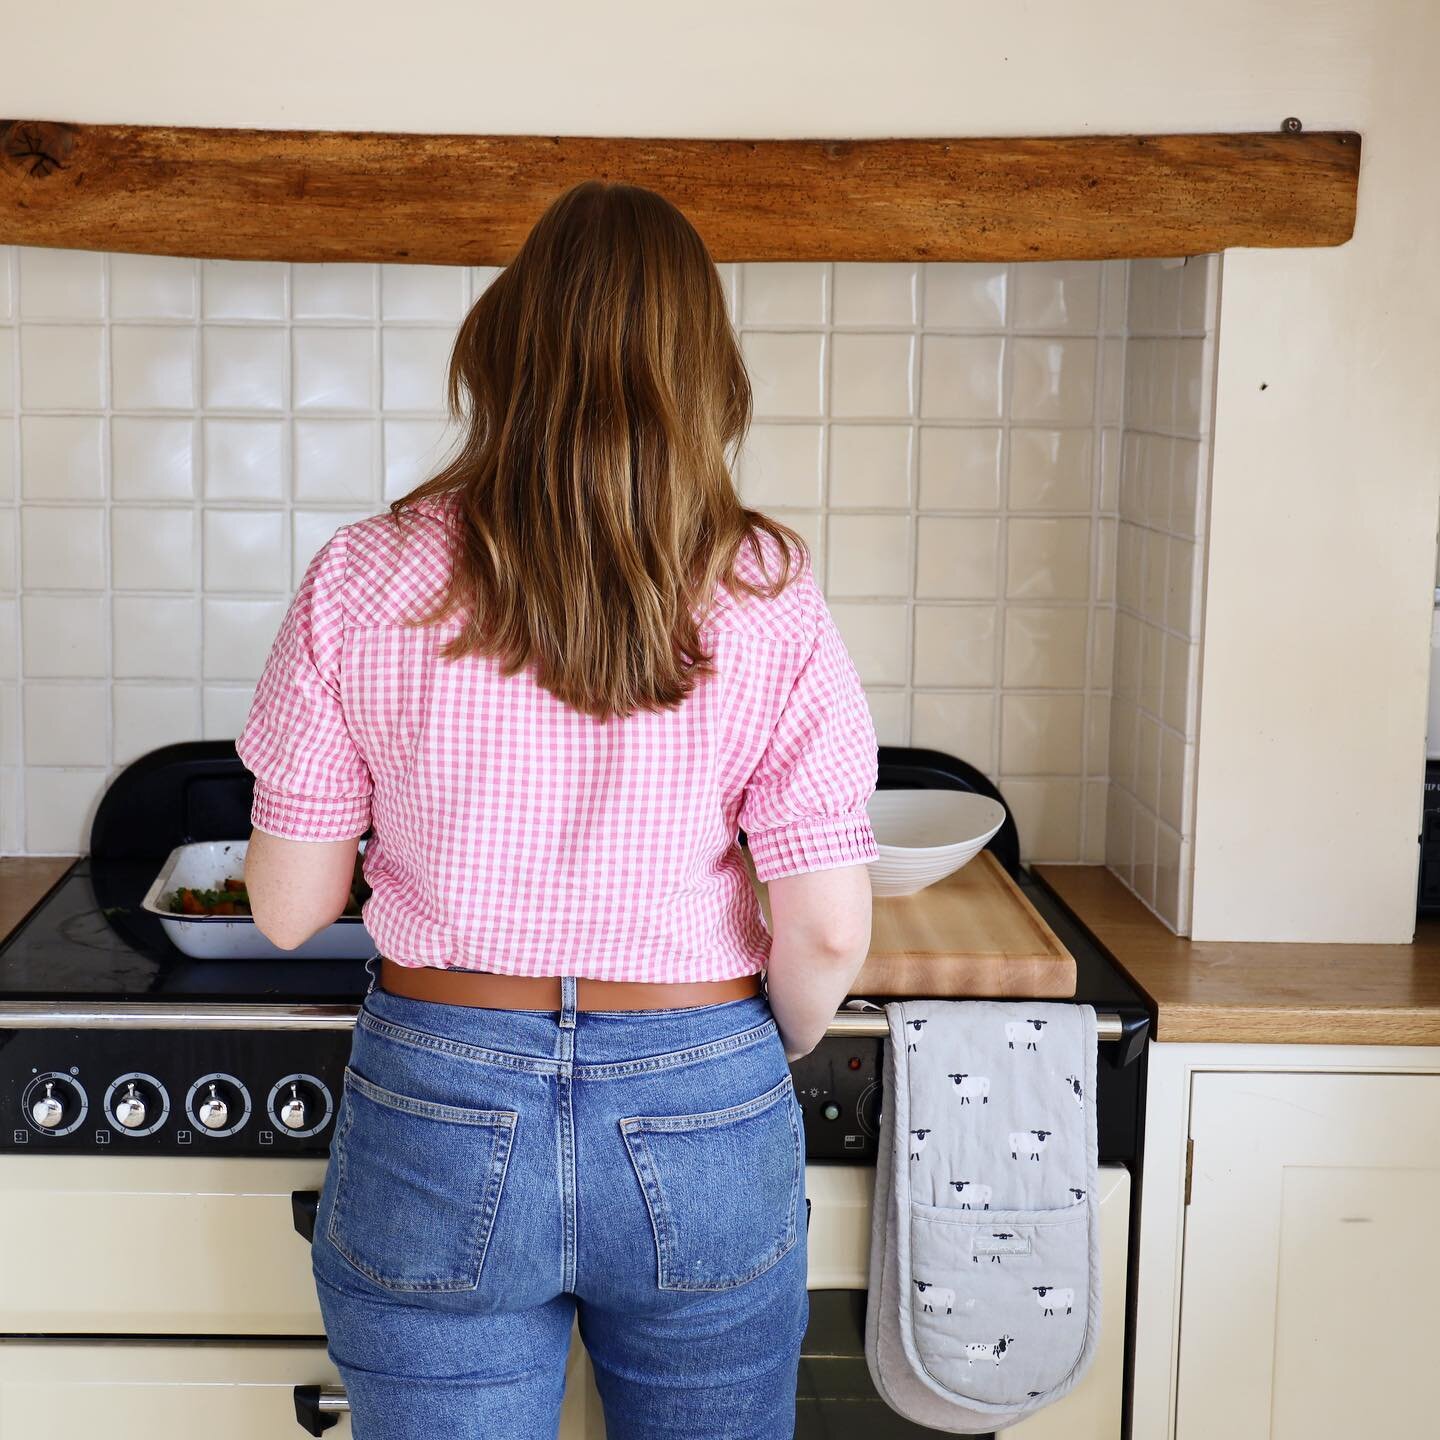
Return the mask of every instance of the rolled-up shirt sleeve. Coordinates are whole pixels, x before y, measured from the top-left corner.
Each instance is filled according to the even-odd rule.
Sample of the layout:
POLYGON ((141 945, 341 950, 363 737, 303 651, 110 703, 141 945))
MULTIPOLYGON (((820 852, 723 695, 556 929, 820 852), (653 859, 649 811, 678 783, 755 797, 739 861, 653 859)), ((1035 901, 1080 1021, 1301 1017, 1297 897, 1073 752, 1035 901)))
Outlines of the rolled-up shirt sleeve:
POLYGON ((347 726, 341 698, 340 674, 346 621, 343 595, 347 566, 346 532, 343 527, 314 555, 280 627, 255 690, 250 711, 236 743, 237 755, 255 778, 251 822, 256 829, 284 838, 315 841, 358 838, 371 826, 372 775, 347 726))
MULTIPOLYGON (((759 764, 748 781, 739 815, 758 880, 765 882, 781 876, 870 862, 879 855, 866 807, 878 778, 878 746, 868 703, 857 672, 824 599, 816 588, 811 599, 816 622, 813 640, 759 764)), ((807 573, 798 583, 814 585, 807 573)))

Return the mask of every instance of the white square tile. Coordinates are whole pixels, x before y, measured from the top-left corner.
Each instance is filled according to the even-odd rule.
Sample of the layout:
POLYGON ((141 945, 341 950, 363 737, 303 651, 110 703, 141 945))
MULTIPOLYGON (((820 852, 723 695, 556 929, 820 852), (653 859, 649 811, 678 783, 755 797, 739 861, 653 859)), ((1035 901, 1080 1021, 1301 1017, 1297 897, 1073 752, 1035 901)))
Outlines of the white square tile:
POLYGON ((932 419, 991 420, 1000 418, 1004 343, 1001 337, 953 336, 928 333, 921 338, 921 416, 932 419))
POLYGON ((20 353, 21 403, 28 409, 101 409, 105 403, 104 376, 104 331, 99 325, 22 325, 20 332, 20 353))
POLYGON ((119 590, 192 590, 196 580, 196 512, 192 509, 116 506, 110 511, 112 585, 119 590))
POLYGON ((202 687, 202 739, 236 739, 241 732, 253 702, 254 683, 243 685, 209 685, 202 687))
POLYGON ((820 417, 824 412, 825 338, 819 334, 746 331, 741 337, 742 354, 752 383, 754 414, 757 419, 773 417, 820 417))
POLYGON ((1124 260, 1101 261, 1103 272, 1103 307, 1102 322, 1104 331, 1109 334, 1120 334, 1126 330, 1128 262, 1124 260))
POLYGON ((1045 518, 1030 516, 1013 516, 1007 524, 1008 552, 1006 594, 1011 599, 1054 599, 1083 600, 1088 598, 1090 586, 1091 528, 1088 518, 1045 518))
POLYGON ((205 680, 257 681, 273 645, 288 606, 288 600, 205 599, 203 606, 204 623, 203 676, 205 680))
POLYGON ((1082 863, 1105 866, 1108 847, 1107 834, 1107 824, 1109 805, 1109 783, 1103 780, 1086 782, 1084 786, 1083 807, 1084 843, 1082 863))
POLYGON ((910 457, 914 432, 910 426, 834 424, 830 428, 829 505, 840 508, 908 508, 911 502, 910 457))
POLYGON ((840 262, 834 265, 833 323, 838 326, 909 326, 915 323, 917 316, 919 273, 916 265, 908 263, 840 262))
POLYGON ((206 320, 280 320, 286 317, 286 297, 287 265, 281 262, 206 259, 202 262, 203 296, 203 313, 206 320))
POLYGON ((826 596, 839 598, 906 597, 911 591, 910 517, 906 515, 872 514, 858 515, 832 514, 828 519, 827 546, 826 596))
POLYGON ((429 321, 457 324, 465 312, 467 275, 464 267, 430 265, 386 264, 381 266, 382 317, 384 321, 429 321))
POLYGON ((830 414, 837 417, 909 417, 914 411, 914 336, 909 333, 839 333, 832 335, 830 414))
POLYGON ((836 600, 829 603, 829 608, 862 681, 865 685, 905 685, 908 673, 908 643, 909 613, 907 605, 894 603, 865 603, 836 600))
POLYGON ((67 320, 101 318, 104 307, 104 255, 97 251, 23 246, 18 248, 20 315, 21 320, 67 320))
POLYGON ((65 589, 98 590, 105 588, 105 511, 99 507, 52 507, 31 505, 21 511, 22 578, 26 589, 65 589))
POLYGON ((0 245, 0 321, 10 321, 16 317, 15 291, 16 247, 0 245))
POLYGON ((21 796, 21 771, 16 767, 0 769, 0 854, 16 855, 24 852, 24 811, 21 796))
POLYGON ((203 514, 203 587, 207 593, 228 592, 289 591, 285 514, 281 511, 210 509, 203 514))
POLYGON ((926 599, 995 599, 999 585, 998 558, 1000 528, 997 518, 922 515, 917 523, 916 597, 926 599))
POLYGON ((21 495, 27 500, 72 499, 100 499, 104 493, 103 444, 103 419, 98 416, 59 416, 25 415, 20 418, 21 440, 21 495))
POLYGON ((200 711, 197 687, 191 686, 145 683, 117 683, 112 688, 113 744, 115 764, 126 764, 162 746, 201 738, 200 711))
POLYGON ((1039 775, 1080 776, 1083 772, 1083 693, 1066 691, 1047 694, 1026 694, 1004 693, 1001 700, 1001 770, 1007 775, 1039 775))
POLYGON ((1096 342, 1091 339, 1045 339, 1024 337, 1013 340, 1013 390, 1011 413, 1013 419, 1067 423, 1092 423, 1095 411, 1096 342))
POLYGON ((9 411, 16 408, 17 392, 14 373, 13 340, 16 332, 12 326, 0 330, 0 411, 9 411))
POLYGON ((1175 416, 1176 430, 1186 435, 1199 436, 1205 429, 1207 367, 1206 362, 1206 341, 1202 338, 1188 338, 1177 341, 1174 348, 1176 365, 1175 416))
POLYGON ((334 320, 374 320, 376 313, 377 268, 369 264, 319 262, 293 264, 291 268, 292 313, 295 320, 327 319, 334 320))
POLYGON ((106 769, 58 769, 35 767, 26 772, 24 784, 25 825, 23 845, 25 853, 36 855, 82 855, 88 851, 91 826, 101 797, 108 786, 109 778, 106 769))
POLYGON ((26 677, 104 679, 106 672, 105 601, 100 595, 23 595, 21 599, 21 619, 24 641, 24 668, 26 677))
POLYGON ((1090 261, 1021 262, 1014 268, 1014 301, 1013 324, 1018 329, 1051 333, 1072 332, 1095 333, 1100 325, 1101 262, 1090 261))
POLYGON ((1011 509, 1038 510, 1090 511, 1093 489, 1093 431, 1086 429, 1034 429, 1015 426, 1010 431, 1010 448, 1008 501, 1011 509))
POLYGON ((884 690, 871 687, 866 689, 866 697, 878 743, 882 745, 908 745, 910 730, 910 696, 907 690, 884 690))
POLYGON ((113 675, 120 679, 195 679, 200 655, 200 638, 196 600, 190 597, 156 598, 116 595, 113 600, 113 675))
POLYGON ((293 537, 291 571, 288 583, 291 590, 297 590, 311 561, 324 544, 329 542, 340 528, 369 517, 373 512, 367 509, 344 512, 295 510, 290 516, 293 537))
POLYGON ((383 381, 382 404, 385 410, 406 410, 442 413, 446 411, 446 383, 447 369, 455 338, 454 332, 448 329, 394 328, 383 331, 383 381))
POLYGON ((21 605, 18 598, 13 596, 0 596, 0 678, 14 679, 19 677, 19 665, 18 661, 21 605))
POLYGON ((14 591, 19 588, 18 522, 20 512, 16 508, 0 508, 0 590, 14 591))
POLYGON ((817 424, 769 424, 762 422, 751 426, 737 460, 738 489, 746 505, 763 510, 773 508, 813 508, 821 505, 822 491, 824 430, 817 424))
POLYGON ((924 510, 996 510, 1001 504, 1001 461, 1003 432, 998 428, 922 426, 920 430, 919 485, 920 507, 924 510))
POLYGON ((292 331, 293 349, 293 405, 296 410, 316 409, 369 411, 373 409, 376 362, 376 334, 369 328, 297 328, 292 331))
POLYGON ((197 393, 197 339, 194 327, 150 325, 144 326, 115 325, 111 330, 112 401, 116 409, 195 409, 197 393))
POLYGON ((286 394, 285 371, 287 331, 277 328, 215 326, 207 325, 203 332, 204 405, 210 409, 277 410, 283 408, 286 394))
POLYGON ((195 465, 196 421, 192 418, 158 418, 114 416, 111 431, 113 497, 118 500, 189 500, 196 495, 195 465))
POLYGON ((20 720, 20 685, 13 683, 0 684, 0 766, 9 767, 21 763, 20 720))
POLYGON ((437 473, 455 445, 463 438, 452 422, 436 419, 386 419, 383 425, 384 488, 382 500, 387 505, 437 473))
POLYGON ((1126 342, 1122 339, 1106 339, 1100 345, 1100 371, 1098 383, 1100 390, 1100 419, 1103 424, 1121 424, 1124 419, 1124 385, 1126 342))
POLYGON ((203 426, 204 470, 204 493, 207 500, 239 500, 276 501, 283 499, 285 487, 285 426, 283 421, 205 418, 203 426))
POLYGON ((1067 688, 1079 691, 1085 686, 1086 636, 1088 616, 1085 606, 1039 606, 1013 604, 1006 607, 1004 626, 1004 657, 1001 684, 1009 689, 1038 689, 1067 688))
POLYGON ((105 765, 108 761, 107 713, 108 693, 106 685, 31 681, 24 686, 23 704, 25 721, 25 764, 30 765, 105 765))
POLYGON ((194 319, 198 312, 199 266, 195 258, 115 253, 110 256, 110 293, 109 312, 112 320, 149 319, 194 319))
POLYGON ((1010 267, 1004 264, 988 264, 961 262, 926 262, 923 267, 923 316, 926 327, 947 328, 996 329, 1003 327, 1006 316, 1010 267))
POLYGON ((1029 778, 1002 776, 1001 784, 1016 821, 1021 843, 1021 858, 1024 863, 1074 863, 1079 857, 1081 797, 1081 782, 1073 778, 1029 778))
POLYGON ((822 324, 827 320, 830 267, 829 263, 790 262, 750 262, 744 264, 741 279, 742 320, 745 325, 790 324, 822 324))
POLYGON ((297 418, 294 423, 294 498, 300 502, 371 503, 377 492, 379 429, 376 419, 297 418))
POLYGON ((996 769, 994 741, 996 697, 992 692, 974 692, 918 691, 913 694, 913 713, 910 743, 916 747, 937 749, 958 756, 988 773, 996 769))
POLYGON ((944 688, 992 686, 996 678, 998 610, 991 604, 943 605, 916 604, 914 609, 913 682, 917 686, 944 688))
POLYGON ((0 502, 6 502, 15 498, 16 489, 15 442, 17 427, 13 417, 0 414, 0 502))
MULTIPOLYGON (((502 273, 502 267, 496 266, 470 266, 472 299, 477 299, 486 292, 495 279, 502 273)), ((733 289, 738 268, 735 264, 718 266, 723 283, 729 289, 733 289)))
POLYGON ((1194 334, 1204 332, 1209 325, 1210 311, 1209 300, 1218 257, 1213 255, 1195 255, 1187 258, 1180 283, 1179 327, 1183 332, 1194 334))

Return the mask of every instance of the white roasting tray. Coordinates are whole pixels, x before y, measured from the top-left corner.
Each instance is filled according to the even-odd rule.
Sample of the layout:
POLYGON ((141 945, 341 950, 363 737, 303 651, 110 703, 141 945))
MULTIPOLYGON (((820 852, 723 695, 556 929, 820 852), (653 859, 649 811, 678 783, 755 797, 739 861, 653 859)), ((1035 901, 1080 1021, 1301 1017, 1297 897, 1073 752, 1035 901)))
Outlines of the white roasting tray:
POLYGON ((294 950, 283 950, 265 937, 251 916, 182 916, 163 907, 163 898, 177 888, 219 889, 227 878, 242 878, 248 840, 189 843, 173 848, 144 898, 141 909, 157 916, 173 944, 188 957, 211 959, 367 959, 378 951, 360 916, 341 917, 294 950))

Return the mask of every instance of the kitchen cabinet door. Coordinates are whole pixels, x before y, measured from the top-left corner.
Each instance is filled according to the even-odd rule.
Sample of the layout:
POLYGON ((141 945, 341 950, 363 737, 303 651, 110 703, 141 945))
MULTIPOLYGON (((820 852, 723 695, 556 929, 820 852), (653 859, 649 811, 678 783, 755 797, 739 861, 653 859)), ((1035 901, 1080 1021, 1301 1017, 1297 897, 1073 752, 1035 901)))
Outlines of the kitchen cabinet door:
POLYGON ((1354 1435, 1409 1436, 1434 1435, 1436 1404, 1430 1379, 1439 1327, 1440 1269, 1440 1076, 1420 1074, 1201 1072, 1192 1075, 1190 1201, 1184 1217, 1176 1440, 1353 1440, 1354 1435))

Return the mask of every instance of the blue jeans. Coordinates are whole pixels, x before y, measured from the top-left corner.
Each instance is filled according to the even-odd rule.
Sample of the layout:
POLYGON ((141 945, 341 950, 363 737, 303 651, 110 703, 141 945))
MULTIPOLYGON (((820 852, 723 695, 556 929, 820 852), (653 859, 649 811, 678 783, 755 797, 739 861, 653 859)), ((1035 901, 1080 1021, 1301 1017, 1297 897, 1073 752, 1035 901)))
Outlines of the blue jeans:
POLYGON ((808 1315, 803 1123, 779 1033, 765 996, 679 1009, 576 1012, 573 977, 565 977, 559 1012, 469 1007, 398 997, 371 982, 357 1021, 317 1215, 312 1266, 332 1360, 347 1388, 356 1440, 555 1440, 575 1315, 604 1408, 607 1440, 788 1440, 794 1433, 798 1359, 808 1315))

